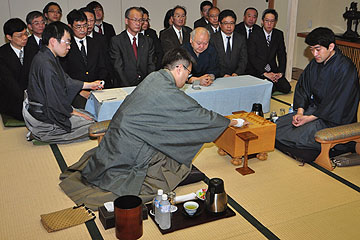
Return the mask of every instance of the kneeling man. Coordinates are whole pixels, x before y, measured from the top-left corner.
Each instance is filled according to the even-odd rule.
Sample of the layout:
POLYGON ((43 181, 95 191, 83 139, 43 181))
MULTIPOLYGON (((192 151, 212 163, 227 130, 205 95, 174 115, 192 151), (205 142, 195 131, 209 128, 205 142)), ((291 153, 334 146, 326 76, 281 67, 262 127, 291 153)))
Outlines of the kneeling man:
POLYGON ((104 86, 99 81, 89 82, 84 82, 70 78, 64 71, 61 66, 59 61, 59 57, 64 57, 69 52, 71 41, 71 29, 63 23, 59 22, 55 22, 48 25, 45 29, 42 35, 42 42, 44 46, 33 59, 29 75, 29 82, 27 92, 28 97, 24 100, 23 114, 26 125, 33 137, 38 140, 51 143, 67 143, 84 140, 88 139, 88 128, 90 124, 94 122, 93 118, 86 112, 78 109, 74 109, 71 104, 76 95, 83 89, 100 89, 104 86))
POLYGON ((83 203, 92 208, 96 209, 96 204, 100 205, 107 201, 114 200, 117 196, 128 195, 139 195, 145 202, 151 200, 156 193, 157 189, 161 188, 166 192, 173 190, 190 172, 193 159, 204 143, 214 141, 229 125, 241 126, 243 121, 230 120, 218 114, 203 108, 192 98, 179 89, 184 86, 192 68, 190 57, 186 50, 181 48, 175 48, 166 53, 163 60, 165 69, 150 73, 124 101, 112 119, 106 134, 98 147, 85 153, 81 160, 71 167, 69 173, 60 185, 66 194, 77 203, 83 203))
POLYGON ((277 122, 277 126, 276 141, 288 147, 298 149, 314 150, 321 151, 321 145, 315 141, 315 133, 319 130, 326 128, 352 123, 357 121, 357 114, 359 99, 359 83, 358 74, 353 62, 347 57, 342 54, 335 44, 335 37, 333 31, 327 28, 320 27, 314 30, 307 36, 305 42, 309 45, 314 58, 308 65, 300 77, 295 89, 294 98, 294 106, 295 112, 279 118, 277 122))

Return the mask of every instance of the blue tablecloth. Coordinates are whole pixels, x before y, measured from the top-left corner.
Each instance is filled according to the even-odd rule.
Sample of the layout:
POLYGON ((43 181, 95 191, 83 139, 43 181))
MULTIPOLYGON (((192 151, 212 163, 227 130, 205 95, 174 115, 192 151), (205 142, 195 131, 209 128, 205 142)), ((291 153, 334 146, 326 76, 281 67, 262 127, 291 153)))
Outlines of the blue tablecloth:
MULTIPOLYGON (((230 115, 235 111, 243 110, 248 112, 251 111, 253 103, 261 103, 263 108, 264 113, 269 112, 270 108, 270 101, 272 90, 272 83, 249 75, 241 76, 216 79, 213 84, 207 87, 201 86, 201 90, 196 90, 192 89, 191 85, 187 84, 182 88, 184 92, 196 100, 199 104, 205 108, 216 112, 222 115, 230 115)), ((93 91, 88 99, 85 110, 86 110, 94 115, 97 121, 102 121, 111 119, 125 98, 125 93, 130 94, 136 87, 125 87, 127 88, 115 89, 109 89, 98 91, 93 91)))

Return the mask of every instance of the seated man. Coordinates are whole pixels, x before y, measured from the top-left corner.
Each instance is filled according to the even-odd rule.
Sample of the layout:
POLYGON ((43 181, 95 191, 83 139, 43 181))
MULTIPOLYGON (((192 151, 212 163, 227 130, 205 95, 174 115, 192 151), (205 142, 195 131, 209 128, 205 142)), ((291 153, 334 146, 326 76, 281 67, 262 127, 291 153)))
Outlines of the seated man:
MULTIPOLYGON (((304 150, 315 150, 320 152, 321 148, 320 143, 316 142, 314 136, 317 131, 326 128, 352 123, 357 121, 357 114, 359 99, 359 85, 358 74, 353 62, 348 58, 342 54, 335 44, 335 38, 334 34, 330 29, 321 27, 314 30, 306 37, 305 41, 309 46, 314 57, 304 70, 297 83, 294 95, 294 109, 298 111, 279 118, 277 124, 276 142, 286 147, 304 150)), ((307 161, 309 159, 302 159, 307 161)))
POLYGON ((196 80, 200 80, 200 85, 205 86, 209 86, 218 75, 217 58, 217 54, 215 48, 211 45, 209 45, 210 35, 209 31, 203 27, 199 27, 191 32, 190 37, 190 43, 187 43, 184 47, 189 53, 196 61, 193 66, 192 73, 192 77, 188 79, 188 83, 192 83, 196 80))
POLYGON ((286 53, 283 32, 275 28, 278 18, 278 13, 273 9, 267 9, 263 12, 262 19, 263 28, 259 30, 254 29, 248 41, 248 54, 250 65, 248 68, 250 74, 260 78, 265 78, 273 83, 273 92, 278 91, 285 93, 290 93, 291 87, 285 76, 286 64, 286 53))
POLYGON ((125 100, 115 114, 103 139, 98 147, 85 153, 78 163, 69 168, 74 173, 69 172, 61 177, 66 177, 59 186, 77 203, 83 203, 92 208, 123 195, 139 195, 146 202, 152 199, 156 193, 157 189, 161 188, 166 192, 172 191, 190 172, 193 159, 204 143, 213 141, 229 126, 241 126, 243 121, 230 120, 218 114, 203 108, 194 100, 179 89, 184 86, 192 67, 191 58, 183 48, 175 48, 166 53, 163 60, 165 69, 152 73, 143 80, 137 87, 125 100), (77 191, 81 188, 85 191, 77 191))
POLYGON ((84 82, 72 79, 65 73, 60 64, 59 57, 65 57, 69 51, 71 41, 70 28, 62 22, 55 22, 47 25, 43 33, 43 46, 34 58, 31 67, 29 76, 28 95, 24 102, 23 114, 26 125, 33 137, 38 140, 51 143, 67 143, 84 140, 88 139, 88 128, 90 124, 94 122, 92 117, 84 111, 74 109, 71 104, 75 96, 83 89, 98 89, 103 87, 100 81, 90 82, 84 82))
POLYGON ((200 4, 200 8, 201 18, 195 21, 194 24, 194 28, 200 27, 204 27, 209 24, 208 13, 209 9, 213 7, 213 4, 209 1, 204 1, 200 4))

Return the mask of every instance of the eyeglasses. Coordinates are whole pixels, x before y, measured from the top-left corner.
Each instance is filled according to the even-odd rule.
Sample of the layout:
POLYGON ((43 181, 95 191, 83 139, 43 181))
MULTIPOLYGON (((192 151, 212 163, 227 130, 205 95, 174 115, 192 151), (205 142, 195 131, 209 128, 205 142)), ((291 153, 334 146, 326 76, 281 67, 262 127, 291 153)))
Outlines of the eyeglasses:
POLYGON ((93 10, 96 12, 102 11, 102 9, 100 8, 94 8, 93 10))
POLYGON ((174 15, 173 17, 178 19, 179 18, 185 18, 187 16, 185 15, 174 15))
POLYGON ((148 19, 143 19, 145 18, 141 19, 144 21, 142 22, 150 22, 150 21, 149 17, 148 19))
POLYGON ((218 15, 209 15, 210 18, 216 18, 220 15, 216 14, 218 15))
POLYGON ((24 36, 28 37, 30 34, 30 33, 26 31, 27 32, 21 33, 13 34, 13 37, 19 38, 23 38, 24 36))
POLYGON ((142 19, 128 18, 129 20, 140 23, 143 23, 145 21, 142 19))
POLYGON ((275 20, 273 20, 265 19, 264 22, 267 23, 275 23, 275 20))
POLYGON ((48 10, 48 13, 53 13, 62 14, 62 12, 58 10, 48 10))
POLYGON ((71 42, 63 40, 62 38, 60 41, 60 42, 64 43, 68 46, 72 45, 71 44, 71 42))
POLYGON ((33 22, 32 25, 36 26, 45 25, 45 21, 39 21, 41 22, 37 21, 35 22, 33 22))
POLYGON ((83 24, 85 25, 76 25, 72 27, 77 30, 86 29, 88 26, 88 24, 83 24))
POLYGON ((94 23, 96 21, 93 19, 88 19, 89 24, 90 23, 94 23))
POLYGON ((191 78, 192 76, 191 72, 183 63, 182 65, 189 73, 188 78, 191 78))
POLYGON ((231 25, 235 25, 235 22, 221 22, 222 25, 227 26, 231 25))

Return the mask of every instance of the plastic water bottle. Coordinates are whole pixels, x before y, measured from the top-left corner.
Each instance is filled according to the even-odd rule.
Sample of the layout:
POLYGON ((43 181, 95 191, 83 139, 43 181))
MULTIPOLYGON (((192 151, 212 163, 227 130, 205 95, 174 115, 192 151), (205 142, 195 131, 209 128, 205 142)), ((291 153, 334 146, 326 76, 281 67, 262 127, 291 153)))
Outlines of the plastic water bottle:
POLYGON ((155 216, 155 222, 158 223, 159 211, 159 206, 160 202, 162 199, 163 191, 162 189, 158 189, 157 195, 155 197, 153 201, 153 212, 155 216))
POLYGON ((288 113, 293 113, 294 112, 293 108, 293 104, 291 104, 291 107, 290 105, 288 113))
POLYGON ((171 216, 170 207, 171 207, 170 203, 166 194, 163 194, 162 196, 162 200, 160 203, 159 210, 160 208, 159 215, 159 221, 158 223, 160 228, 163 230, 169 229, 171 226, 171 216))

